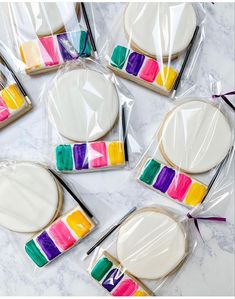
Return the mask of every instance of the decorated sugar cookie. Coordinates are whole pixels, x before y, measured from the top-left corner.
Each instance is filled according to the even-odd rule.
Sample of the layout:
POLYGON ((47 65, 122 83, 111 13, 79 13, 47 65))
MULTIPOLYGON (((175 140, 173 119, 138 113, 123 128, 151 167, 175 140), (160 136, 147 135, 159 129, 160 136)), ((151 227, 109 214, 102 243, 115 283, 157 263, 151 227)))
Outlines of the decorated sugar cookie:
POLYGON ((62 196, 60 188, 58 184, 48 170, 41 165, 29 162, 18 162, 0 168, 0 224, 5 227, 13 231, 20 232, 36 232, 42 229, 54 220, 57 216, 61 209, 62 203, 62 196))
POLYGON ((192 4, 188 3, 129 3, 127 6, 124 17, 124 25, 128 40, 130 40, 131 47, 141 53, 154 58, 159 56, 165 58, 169 57, 174 58, 176 57, 187 48, 193 36, 196 26, 196 15, 192 4))

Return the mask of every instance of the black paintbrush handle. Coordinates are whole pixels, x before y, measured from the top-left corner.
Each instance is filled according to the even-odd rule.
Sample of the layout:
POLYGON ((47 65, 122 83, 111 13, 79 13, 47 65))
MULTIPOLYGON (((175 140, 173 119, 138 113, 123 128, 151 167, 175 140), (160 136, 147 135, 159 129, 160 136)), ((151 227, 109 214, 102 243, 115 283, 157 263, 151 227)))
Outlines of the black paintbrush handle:
POLYGON ((85 6, 83 2, 81 2, 81 5, 84 17, 85 22, 89 33, 90 37, 91 44, 94 52, 98 52, 97 51, 94 38, 92 32, 89 21, 85 6))
POLYGON ((85 205, 78 197, 68 186, 62 179, 61 177, 56 174, 53 170, 49 169, 48 169, 52 174, 60 183, 74 199, 81 207, 87 214, 90 218, 91 218, 95 217, 93 215, 88 209, 85 205))
POLYGON ((187 63, 193 46, 197 35, 199 30, 199 26, 197 25, 195 30, 191 41, 188 47, 184 60, 182 65, 178 76, 174 85, 173 90, 174 91, 176 92, 180 83, 181 79, 187 63))
POLYGON ((127 163, 129 160, 128 147, 127 132, 126 127, 125 110, 125 104, 123 104, 122 109, 122 127, 123 137, 124 147, 125 159, 127 163))

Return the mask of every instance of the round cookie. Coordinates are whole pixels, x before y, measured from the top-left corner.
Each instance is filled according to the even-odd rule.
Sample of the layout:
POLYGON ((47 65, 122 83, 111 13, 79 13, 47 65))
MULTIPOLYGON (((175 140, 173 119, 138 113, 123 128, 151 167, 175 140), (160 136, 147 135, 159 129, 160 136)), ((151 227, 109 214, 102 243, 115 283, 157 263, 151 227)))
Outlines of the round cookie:
POLYGON ((72 3, 68 3, 46 2, 40 3, 42 2, 28 2, 24 4, 27 10, 27 14, 26 18, 30 20, 30 26, 38 36, 45 36, 50 35, 64 31, 64 26, 68 24, 72 19, 74 15, 75 11, 75 4, 77 13, 79 12, 79 4, 72 3))
POLYGON ((117 252, 118 258, 122 266, 133 275, 136 277, 144 279, 156 279, 164 277, 171 272, 180 266, 186 255, 187 243, 187 237, 183 227, 165 211, 163 209, 151 208, 144 208, 135 213, 124 222, 119 231, 117 243, 117 252))
POLYGON ((113 126, 117 118, 119 109, 119 100, 115 85, 102 74, 96 71, 81 69, 76 69, 65 73, 56 81, 49 92, 48 107, 48 111, 52 122, 56 127, 60 134, 73 141, 84 142, 97 140, 107 134, 113 126))
POLYGON ((168 114, 161 128, 159 136, 161 153, 168 162, 175 167, 179 168, 185 172, 190 173, 202 173, 208 171, 220 163, 226 155, 231 145, 232 139, 232 132, 229 124, 223 113, 215 106, 201 100, 190 100, 178 106, 168 114))
POLYGON ((193 36, 196 26, 196 15, 192 4, 188 3, 156 3, 158 2, 150 3, 133 3, 128 3, 124 17, 124 27, 128 38, 131 42, 131 47, 136 50, 146 55, 154 58, 160 56, 166 59, 170 56, 173 60, 176 57, 187 48, 193 36))
POLYGON ((18 232, 31 233, 39 231, 57 218, 62 206, 62 196, 60 186, 50 173, 41 165, 29 162, 19 162, 0 169, 0 224, 6 228, 18 232))

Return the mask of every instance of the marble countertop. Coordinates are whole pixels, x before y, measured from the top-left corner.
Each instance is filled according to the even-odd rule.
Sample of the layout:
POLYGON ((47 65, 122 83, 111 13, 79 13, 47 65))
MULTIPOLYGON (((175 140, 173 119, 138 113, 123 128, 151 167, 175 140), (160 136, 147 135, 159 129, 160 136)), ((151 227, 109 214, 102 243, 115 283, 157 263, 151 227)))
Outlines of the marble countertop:
MULTIPOLYGON (((23 242, 27 237, 2 229, 0 231, 0 295, 107 295, 87 274, 81 258, 88 246, 93 243, 99 233, 125 214, 132 206, 153 203, 166 203, 166 199, 141 186, 134 180, 135 170, 130 171, 124 170, 112 172, 92 173, 65 176, 80 193, 87 205, 92 209, 100 223, 100 228, 80 245, 74 248, 67 254, 41 271, 35 271, 23 256, 23 242)), ((158 295, 205 295, 234 295, 234 193, 226 194, 226 200, 219 207, 219 214, 227 218, 227 223, 199 223, 204 239, 203 243, 195 232, 198 245, 181 270, 166 286, 159 290, 158 295)), ((213 5, 209 3, 204 5, 208 13, 204 45, 197 64, 196 74, 189 77, 192 85, 196 83, 196 96, 209 95, 209 74, 213 75, 216 79, 221 81, 223 92, 234 90, 235 59, 234 34, 235 7, 233 3, 221 3, 213 5)), ((54 75, 50 74, 24 81, 24 83, 32 99, 34 107, 33 111, 0 133, 0 159, 27 159, 45 162, 48 160, 45 135, 46 117, 42 102, 38 101, 44 83, 54 75)), ((145 151, 162 117, 173 104, 166 98, 125 80, 121 80, 134 96, 135 100, 132 125, 140 145, 140 153, 145 151)), ((121 4, 103 3, 102 7, 107 23, 115 15, 116 9, 121 4)), ((225 180, 228 186, 234 183, 234 170, 232 166, 225 180)), ((102 18, 97 18, 97 29, 102 28, 102 18)), ((67 196, 65 208, 71 204, 71 200, 67 196)), ((0 38, 3 42, 6 37, 1 30, 0 38)), ((177 204, 171 203, 171 207, 178 208, 177 204)))

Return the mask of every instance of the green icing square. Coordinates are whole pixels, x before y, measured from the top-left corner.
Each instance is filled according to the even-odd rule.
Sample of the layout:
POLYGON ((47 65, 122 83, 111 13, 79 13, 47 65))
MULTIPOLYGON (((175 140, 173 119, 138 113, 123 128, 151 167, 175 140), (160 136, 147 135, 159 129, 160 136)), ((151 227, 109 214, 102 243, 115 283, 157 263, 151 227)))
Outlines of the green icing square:
POLYGON ((91 55, 91 46, 90 39, 88 36, 87 45, 86 43, 86 48, 84 49, 85 46, 86 36, 88 33, 85 31, 81 31, 80 40, 80 52, 79 50, 81 57, 87 57, 91 55))
POLYGON ((158 162, 152 159, 150 160, 148 160, 144 166, 141 174, 139 178, 140 180, 146 184, 151 185, 153 184, 155 178, 161 167, 161 164, 158 162))
POLYGON ((114 48, 111 58, 111 65, 120 69, 122 69, 130 52, 130 50, 122 46, 119 46, 119 45, 114 48))
POLYGON ((34 241, 35 240, 30 240, 25 246, 25 250, 29 256, 34 262, 38 267, 42 267, 49 262, 47 260, 45 257, 40 251, 36 245, 34 241))
POLYGON ((71 145, 58 145, 56 148, 56 168, 60 171, 72 171, 73 169, 73 162, 72 149, 71 145))
POLYGON ((100 281, 104 276, 110 269, 112 266, 113 265, 111 261, 110 261, 105 257, 103 257, 96 263, 91 272, 91 275, 95 280, 100 281))

